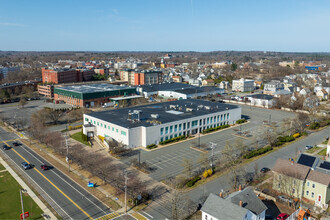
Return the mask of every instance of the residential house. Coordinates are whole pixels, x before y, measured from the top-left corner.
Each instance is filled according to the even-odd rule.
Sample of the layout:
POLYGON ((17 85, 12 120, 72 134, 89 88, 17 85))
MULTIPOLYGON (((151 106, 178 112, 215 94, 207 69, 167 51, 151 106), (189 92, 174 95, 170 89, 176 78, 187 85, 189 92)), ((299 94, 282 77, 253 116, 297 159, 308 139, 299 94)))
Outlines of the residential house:
POLYGON ((316 96, 322 100, 327 100, 329 95, 327 91, 324 89, 320 89, 322 90, 318 90, 316 93, 316 96))
POLYGON ((180 76, 172 76, 173 83, 174 82, 181 83, 182 81, 182 77, 180 76))
POLYGON ((250 95, 246 97, 251 101, 251 105, 256 106, 267 108, 268 108, 272 107, 274 103, 273 99, 274 97, 270 95, 262 94, 253 94, 255 95, 250 95))
POLYGON ((301 95, 306 96, 310 94, 311 92, 309 88, 304 88, 299 91, 299 95, 301 95))
POLYGON ((277 80, 273 80, 270 82, 265 84, 264 86, 264 90, 263 92, 264 94, 273 95, 276 91, 284 89, 284 84, 277 80))
POLYGON ((291 96, 293 93, 290 91, 282 89, 283 90, 279 90, 273 93, 273 96, 279 98, 280 97, 287 96, 291 96))
POLYGON ((214 86, 214 80, 212 79, 204 79, 202 82, 202 86, 214 86))
POLYGON ((219 88, 224 89, 226 90, 230 88, 230 83, 227 81, 221 81, 219 85, 219 88))
POLYGON ((278 159, 273 169, 274 173, 273 184, 273 189, 288 195, 293 198, 296 198, 308 200, 314 203, 315 206, 318 206, 326 209, 330 200, 330 163, 326 161, 320 160, 318 157, 302 154, 298 158, 296 164, 292 161, 282 159, 278 159))
POLYGON ((263 82, 261 81, 254 81, 254 86, 256 89, 260 89, 263 84, 263 82))
MULTIPOLYGON (((261 220, 265 219, 265 215, 267 208, 263 202, 259 199, 251 188, 246 188, 246 189, 232 193, 228 197, 224 198, 211 193, 205 202, 201 209, 202 213, 202 220, 226 220, 230 219, 241 220, 261 220)), ((222 193, 219 194, 222 195, 222 193)))

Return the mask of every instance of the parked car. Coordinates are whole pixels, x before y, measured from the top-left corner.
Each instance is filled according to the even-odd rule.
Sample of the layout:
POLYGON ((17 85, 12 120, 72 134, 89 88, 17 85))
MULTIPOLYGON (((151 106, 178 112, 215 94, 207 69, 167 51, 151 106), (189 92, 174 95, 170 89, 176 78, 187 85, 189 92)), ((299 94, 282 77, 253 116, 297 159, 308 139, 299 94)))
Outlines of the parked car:
POLYGON ((277 220, 284 220, 288 218, 289 216, 289 215, 285 213, 281 213, 277 216, 277 220))
POLYGON ((12 142, 13 146, 19 146, 21 144, 18 142, 13 142, 13 144, 12 142))
POLYGON ((280 195, 278 196, 279 200, 280 200, 284 202, 287 202, 292 203, 293 202, 292 199, 289 198, 283 195, 280 195))
POLYGON ((270 169, 266 167, 264 167, 259 171, 262 173, 266 173, 270 171, 270 169))
POLYGON ((22 168, 26 170, 32 168, 31 164, 29 164, 26 162, 22 162, 21 164, 22 168))
POLYGON ((308 145, 304 148, 307 150, 309 150, 314 147, 312 145, 308 145))
POLYGON ((8 145, 3 145, 3 150, 9 150, 11 148, 7 146, 8 145))
POLYGON ((43 164, 42 166, 41 164, 41 169, 44 170, 48 170, 49 168, 50 167, 45 164, 43 164))

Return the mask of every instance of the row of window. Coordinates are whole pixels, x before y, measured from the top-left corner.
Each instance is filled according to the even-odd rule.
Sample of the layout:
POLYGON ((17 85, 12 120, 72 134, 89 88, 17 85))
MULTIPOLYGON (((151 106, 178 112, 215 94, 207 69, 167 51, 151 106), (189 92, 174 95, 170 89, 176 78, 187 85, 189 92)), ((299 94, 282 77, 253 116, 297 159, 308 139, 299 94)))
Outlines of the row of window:
MULTIPOLYGON (((160 129, 160 135, 164 135, 164 133, 167 134, 183 130, 187 129, 185 128, 189 129, 191 125, 191 128, 194 128, 198 126, 198 120, 195 120, 190 123, 190 122, 169 126, 160 129)), ((225 114, 216 116, 209 117, 202 119, 199 120, 199 126, 211 124, 216 123, 222 121, 228 120, 229 118, 229 113, 225 114)), ((224 124, 228 124, 228 121, 227 123, 225 122, 226 123, 221 123, 215 124, 218 126, 224 124)), ((217 126, 207 126, 207 128, 211 127, 215 127, 217 126)))
MULTIPOLYGON (((315 196, 314 192, 311 192, 311 197, 314 198, 314 194, 315 196)), ((309 191, 307 189, 306 193, 307 197, 309 195, 309 191)))
MULTIPOLYGON (((92 120, 88 121, 90 120, 87 118, 85 118, 85 121, 100 127, 107 129, 111 131, 112 130, 114 132, 119 133, 119 130, 114 128, 115 127, 111 127, 108 125, 107 127, 107 125, 100 122, 97 122, 95 119, 94 121, 92 120)), ((126 131, 121 131, 121 135, 125 136, 127 135, 126 131)))
MULTIPOLYGON (((307 187, 311 186, 310 185, 310 182, 307 182, 307 187)), ((312 184, 312 188, 315 188, 315 184, 312 184)))

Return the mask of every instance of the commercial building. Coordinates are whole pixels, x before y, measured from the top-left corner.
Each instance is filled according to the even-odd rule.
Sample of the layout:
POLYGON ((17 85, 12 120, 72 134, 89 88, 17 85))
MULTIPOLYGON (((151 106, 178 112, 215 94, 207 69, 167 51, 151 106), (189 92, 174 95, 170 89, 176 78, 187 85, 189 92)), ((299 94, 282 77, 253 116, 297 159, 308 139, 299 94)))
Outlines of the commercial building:
POLYGON ((205 97, 209 95, 214 95, 223 94, 224 92, 224 90, 216 87, 210 87, 209 86, 205 87, 187 88, 172 90, 158 91, 158 96, 162 97, 178 99, 179 100, 184 99, 188 99, 200 97, 205 97))
POLYGON ((192 85, 181 83, 162 83, 158 84, 148 85, 144 85, 137 87, 137 92, 145 97, 148 97, 159 94, 158 93, 158 92, 163 91, 171 91, 189 88, 197 88, 197 87, 192 85))
POLYGON ((132 87, 125 86, 121 86, 102 83, 104 84, 95 84, 81 85, 58 87, 54 88, 54 101, 63 101, 68 104, 75 106, 84 107, 89 107, 100 106, 111 101, 111 98, 123 96, 136 95, 136 88, 132 87))
POLYGON ((227 104, 210 102, 202 100, 190 99, 186 100, 158 103, 149 105, 118 109, 100 112, 96 112, 88 114, 84 114, 84 134, 89 135, 99 135, 107 138, 111 138, 116 141, 124 144, 131 148, 141 146, 145 147, 151 144, 157 144, 162 141, 171 139, 179 136, 199 133, 206 129, 215 127, 226 124, 234 124, 237 120, 241 119, 241 107, 227 104))
POLYGON ((86 81, 90 81, 95 73, 93 69, 66 69, 46 68, 42 68, 42 79, 43 83, 51 83, 55 84, 66 83, 79 82, 86 81))
POLYGON ((254 90, 254 80, 251 80, 242 78, 238 80, 233 80, 232 83, 232 91, 241 92, 249 92, 254 90))
POLYGON ((265 94, 272 95, 276 92, 280 90, 283 90, 284 88, 284 84, 282 83, 278 80, 272 80, 271 82, 267 83, 264 85, 264 89, 263 93, 265 94))
POLYGON ((38 92, 39 94, 51 99, 54 97, 54 85, 39 84, 37 87, 38 92))
POLYGON ((144 85, 157 84, 162 82, 162 73, 161 71, 151 70, 137 70, 129 69, 125 69, 120 71, 120 79, 126 81, 128 81, 128 84, 133 85, 144 85))

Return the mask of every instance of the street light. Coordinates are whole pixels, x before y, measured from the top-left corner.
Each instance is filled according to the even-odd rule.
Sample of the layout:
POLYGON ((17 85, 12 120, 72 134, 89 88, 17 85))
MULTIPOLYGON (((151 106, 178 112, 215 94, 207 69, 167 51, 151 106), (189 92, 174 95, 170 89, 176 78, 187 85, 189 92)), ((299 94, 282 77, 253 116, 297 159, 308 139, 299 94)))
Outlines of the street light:
POLYGON ((24 220, 25 219, 24 212, 24 207, 23 203, 22 192, 26 193, 28 191, 25 189, 20 189, 20 195, 22 210, 22 219, 24 220))

